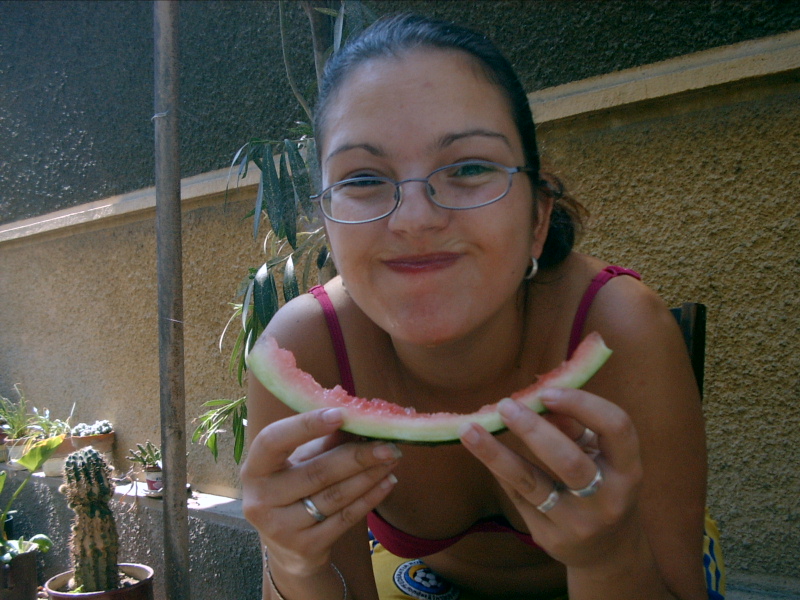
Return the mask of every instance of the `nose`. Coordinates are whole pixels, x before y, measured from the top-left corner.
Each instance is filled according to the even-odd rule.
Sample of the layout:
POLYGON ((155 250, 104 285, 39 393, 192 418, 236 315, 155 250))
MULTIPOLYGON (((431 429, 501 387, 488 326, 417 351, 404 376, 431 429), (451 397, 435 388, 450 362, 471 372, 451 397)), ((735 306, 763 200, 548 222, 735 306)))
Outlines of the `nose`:
POLYGON ((434 192, 430 187, 427 179, 407 179, 398 183, 397 192, 401 196, 396 209, 389 217, 389 228, 394 231, 401 231, 415 235, 426 230, 440 228, 446 225, 449 220, 451 211, 440 207, 434 204, 428 194, 434 192))

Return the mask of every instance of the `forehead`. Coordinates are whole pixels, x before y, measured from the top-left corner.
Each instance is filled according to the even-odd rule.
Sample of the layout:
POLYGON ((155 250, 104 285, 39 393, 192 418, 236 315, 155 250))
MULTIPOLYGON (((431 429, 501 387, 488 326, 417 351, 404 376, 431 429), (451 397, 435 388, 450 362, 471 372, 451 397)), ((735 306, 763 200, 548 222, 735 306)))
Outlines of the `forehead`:
POLYGON ((474 57, 461 51, 426 47, 403 51, 395 55, 371 58, 357 65, 347 76, 329 101, 318 136, 322 142, 323 157, 332 139, 345 134, 369 133, 390 135, 394 131, 440 132, 451 128, 474 127, 476 118, 486 124, 501 128, 516 138, 516 127, 513 121, 510 101, 503 89, 490 80, 482 64, 474 57))

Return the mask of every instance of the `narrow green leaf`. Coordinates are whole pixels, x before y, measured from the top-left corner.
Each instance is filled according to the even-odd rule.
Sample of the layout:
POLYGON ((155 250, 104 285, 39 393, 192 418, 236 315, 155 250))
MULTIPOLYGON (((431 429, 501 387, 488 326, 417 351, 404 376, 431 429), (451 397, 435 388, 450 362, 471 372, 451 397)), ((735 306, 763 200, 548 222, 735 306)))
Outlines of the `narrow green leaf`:
POLYGON ((7 471, 3 470, 1 471, 0 472, 0 494, 4 488, 5 483, 7 478, 7 471))
POLYGON ((217 434, 215 433, 209 436, 207 440, 206 445, 210 450, 216 462, 218 455, 217 434))
POLYGON ((281 231, 283 223, 281 212, 281 188, 278 174, 276 170, 272 147, 268 146, 269 152, 264 157, 262 168, 262 174, 264 178, 264 201, 272 230, 280 237, 285 237, 284 233, 281 231))
POLYGON ((297 142, 290 140, 285 140, 285 144, 286 152, 291 170, 292 176, 291 180, 293 184, 296 198, 299 200, 302 210, 309 219, 312 219, 314 214, 314 208, 310 199, 311 191, 311 187, 309 175, 309 170, 299 151, 297 142))
POLYGON ((291 254, 287 260, 284 268, 283 277, 283 286, 284 300, 287 302, 300 295, 297 281, 295 273, 294 263, 291 254))
POLYGON ((265 179, 263 171, 262 173, 259 182, 256 198, 256 203, 252 214, 254 218, 253 227, 253 234, 254 240, 258 240, 258 232, 260 224, 263 207, 264 197, 264 181, 265 179))
POLYGON ((293 183, 288 171, 288 167, 285 153, 281 153, 279 163, 281 192, 280 197, 281 207, 280 212, 282 223, 281 231, 293 249, 297 247, 297 241, 296 237, 297 229, 297 200, 295 194, 293 183))
POLYGON ((253 295, 254 307, 254 313, 258 321, 262 326, 266 326, 277 311, 279 306, 278 301, 277 289, 274 274, 265 264, 259 269, 254 280, 254 291, 253 295))
POLYGON ((345 3, 342 1, 339 12, 338 11, 334 25, 334 37, 333 46, 334 52, 338 52, 340 49, 342 44, 345 10, 345 3))
POLYGON ((255 284, 254 280, 250 281, 246 290, 243 305, 241 316, 242 322, 242 329, 247 330, 253 292, 255 284))

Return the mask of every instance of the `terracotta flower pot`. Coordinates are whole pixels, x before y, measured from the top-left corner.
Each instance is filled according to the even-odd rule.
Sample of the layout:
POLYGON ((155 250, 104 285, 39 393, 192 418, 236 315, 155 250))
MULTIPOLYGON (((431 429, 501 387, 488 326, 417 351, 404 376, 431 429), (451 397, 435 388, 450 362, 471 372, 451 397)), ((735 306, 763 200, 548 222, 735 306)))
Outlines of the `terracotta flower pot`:
POLYGON ((97 451, 107 456, 110 464, 110 455, 113 449, 113 445, 115 438, 115 434, 113 431, 109 433, 85 436, 72 436, 65 438, 51 457, 43 464, 42 469, 45 476, 54 477, 59 477, 63 475, 63 469, 65 460, 67 456, 76 450, 90 446, 94 447, 97 451))
POLYGON ((119 568, 122 572, 139 581, 131 586, 122 587, 115 590, 78 593, 68 592, 64 590, 73 576, 73 571, 64 572, 49 579, 44 586, 47 593, 51 599, 72 600, 154 600, 153 583, 153 570, 146 565, 125 563, 119 563, 119 568))

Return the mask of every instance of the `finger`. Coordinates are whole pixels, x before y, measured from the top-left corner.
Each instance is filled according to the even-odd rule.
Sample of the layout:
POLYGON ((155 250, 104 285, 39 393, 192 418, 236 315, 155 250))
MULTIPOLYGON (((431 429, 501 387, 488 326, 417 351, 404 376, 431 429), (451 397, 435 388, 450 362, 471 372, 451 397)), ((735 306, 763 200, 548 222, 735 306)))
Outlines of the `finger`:
POLYGON ((338 430, 330 434, 320 438, 315 439, 301 446, 291 455, 290 460, 293 463, 305 461, 320 455, 327 451, 347 442, 356 439, 354 435, 338 430))
POLYGON ((546 420, 555 426, 576 443, 580 446, 586 445, 586 433, 588 429, 586 426, 573 418, 566 415, 549 412, 543 415, 546 420))
POLYGON ((461 433, 462 444, 479 460, 487 467, 501 484, 512 499, 528 505, 539 506, 547 500, 553 489, 553 482, 543 471, 508 448, 483 428, 475 424, 470 424, 461 433))
POLYGON ((553 412, 571 417, 583 423, 597 434, 597 444, 606 461, 619 471, 627 472, 640 469, 640 459, 638 437, 632 421, 625 411, 614 403, 584 391, 554 388, 543 391, 542 400, 546 407, 553 412))
POLYGON ((523 442, 550 471, 568 487, 578 489, 585 487, 594 477, 597 471, 596 463, 589 457, 574 442, 555 426, 534 411, 510 399, 504 399, 498 404, 498 409, 504 422, 514 434, 518 436, 523 442))
MULTIPOLYGON (((385 478, 389 476, 396 463, 392 464, 382 464, 368 469, 323 489, 308 497, 321 514, 328 517, 345 509, 376 486, 385 478)), ((305 514, 300 516, 311 525, 320 520, 316 515, 301 502, 300 506, 305 514)))
POLYGON ((341 409, 322 409, 292 416, 272 423, 260 431, 254 439, 248 452, 248 459, 243 469, 249 477, 265 476, 285 467, 288 459, 298 447, 315 439, 331 434, 343 424, 343 413, 341 409))
POLYGON ((323 535, 340 536, 346 531, 364 520, 368 514, 374 510, 391 492, 397 483, 397 478, 391 473, 375 484, 371 488, 348 505, 343 507, 320 524, 318 528, 323 535))
POLYGON ((299 497, 311 496, 358 475, 374 467, 383 465, 393 467, 402 455, 399 449, 394 444, 382 442, 355 442, 336 447, 316 457, 275 474, 274 478, 275 496, 278 503, 292 504, 299 497))

